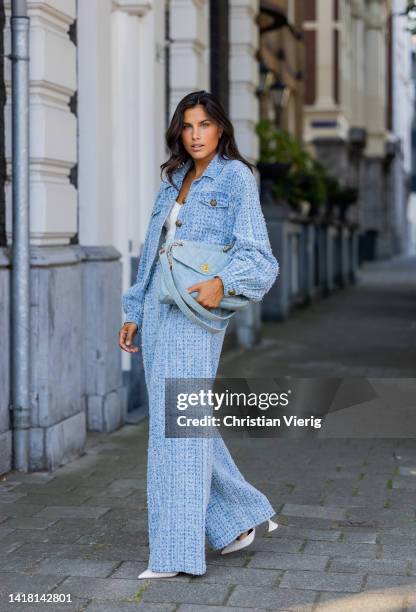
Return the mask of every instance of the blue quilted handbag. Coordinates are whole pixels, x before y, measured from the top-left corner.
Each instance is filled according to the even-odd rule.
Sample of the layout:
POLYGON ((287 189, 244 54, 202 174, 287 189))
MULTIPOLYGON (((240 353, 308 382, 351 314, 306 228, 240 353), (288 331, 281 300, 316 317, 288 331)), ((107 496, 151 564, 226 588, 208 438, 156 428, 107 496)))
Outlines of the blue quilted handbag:
POLYGON ((217 315, 200 305, 197 301, 198 291, 190 293, 185 289, 194 284, 214 278, 230 262, 232 255, 228 253, 232 246, 191 241, 182 239, 168 242, 159 249, 159 259, 162 271, 159 293, 159 300, 163 303, 175 303, 187 317, 212 333, 220 332, 226 327, 230 318, 235 315, 238 310, 242 310, 250 303, 250 299, 244 296, 223 296, 218 308, 233 311, 225 316, 217 315), (217 327, 206 322, 195 315, 193 310, 210 320, 220 323, 224 321, 225 326, 217 327))

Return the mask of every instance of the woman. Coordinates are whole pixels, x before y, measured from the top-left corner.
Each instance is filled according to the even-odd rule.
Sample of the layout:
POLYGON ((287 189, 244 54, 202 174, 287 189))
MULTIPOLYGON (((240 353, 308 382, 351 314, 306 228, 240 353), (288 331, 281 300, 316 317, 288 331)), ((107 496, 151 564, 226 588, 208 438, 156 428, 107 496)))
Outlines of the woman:
MULTIPOLYGON (((255 527, 276 514, 267 498, 245 480, 235 464, 222 438, 165 438, 165 378, 215 378, 226 328, 217 333, 211 333, 186 317, 176 305, 161 303, 158 298, 161 267, 156 254, 162 243, 173 238, 223 244, 233 243, 231 260, 217 277, 188 287, 188 292, 196 292, 199 304, 217 314, 225 314, 219 304, 224 295, 244 295, 259 302, 273 284, 278 274, 278 262, 272 254, 264 218, 259 201, 257 185, 249 163, 242 158, 235 143, 233 127, 219 102, 208 92, 200 91, 185 96, 178 104, 166 134, 166 141, 172 156, 160 168, 166 169, 152 213, 138 270, 136 283, 122 296, 126 320, 119 333, 119 347, 128 352, 138 352, 133 340, 140 326, 145 377, 149 400, 149 436, 147 478, 147 491, 150 555, 148 567, 138 578, 174 576, 180 572, 198 575, 206 573, 205 535, 214 549, 221 549, 224 554, 246 547, 254 539, 255 527)), ((278 525, 269 519, 269 531, 278 525)))

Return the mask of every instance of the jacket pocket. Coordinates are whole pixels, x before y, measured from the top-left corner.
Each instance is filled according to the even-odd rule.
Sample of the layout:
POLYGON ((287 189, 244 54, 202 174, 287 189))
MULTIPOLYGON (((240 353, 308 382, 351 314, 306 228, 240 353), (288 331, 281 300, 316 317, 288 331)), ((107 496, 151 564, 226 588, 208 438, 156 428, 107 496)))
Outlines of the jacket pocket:
POLYGON ((227 192, 216 190, 208 190, 210 191, 202 192, 199 196, 199 202, 213 210, 228 208, 230 204, 230 196, 227 192))
POLYGON ((205 233, 206 239, 216 242, 221 243, 225 240, 229 232, 229 229, 232 225, 232 218, 231 211, 232 211, 230 194, 226 192, 217 190, 208 190, 198 194, 198 198, 196 202, 198 225, 205 233))

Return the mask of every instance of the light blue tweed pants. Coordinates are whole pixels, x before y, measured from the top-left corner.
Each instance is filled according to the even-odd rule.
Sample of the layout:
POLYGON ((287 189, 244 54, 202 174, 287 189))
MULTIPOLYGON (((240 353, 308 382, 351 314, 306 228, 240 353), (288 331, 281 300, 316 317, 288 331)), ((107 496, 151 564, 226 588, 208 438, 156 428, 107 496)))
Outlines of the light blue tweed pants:
MULTIPOLYGON (((149 432, 147 478, 148 521, 150 557, 148 567, 154 571, 177 571, 198 575, 206 573, 205 536, 214 549, 221 549, 242 533, 274 516, 275 512, 267 497, 246 481, 235 464, 222 438, 165 438, 165 393, 164 378, 215 378, 225 333, 212 334, 186 318, 176 305, 164 304, 158 301, 158 284, 161 268, 158 260, 154 264, 145 297, 142 327, 142 352, 149 403, 149 432)), ((217 314, 221 309, 212 309, 217 314)))

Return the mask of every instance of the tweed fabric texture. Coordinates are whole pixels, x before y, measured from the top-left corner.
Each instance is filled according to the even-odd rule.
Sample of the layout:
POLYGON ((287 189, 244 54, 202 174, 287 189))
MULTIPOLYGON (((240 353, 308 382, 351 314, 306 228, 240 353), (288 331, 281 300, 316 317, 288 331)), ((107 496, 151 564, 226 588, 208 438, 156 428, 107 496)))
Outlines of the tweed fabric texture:
MULTIPOLYGON (((219 244, 233 244, 233 248, 228 251, 232 258, 230 262, 219 275, 224 283, 224 294, 244 295, 254 301, 261 301, 276 280, 279 272, 279 264, 272 252, 264 216, 260 205, 258 187, 254 176, 248 167, 240 161, 223 158, 217 152, 200 178, 193 180, 184 204, 178 214, 175 238, 219 244)), ((137 272, 136 282, 122 296, 123 309, 126 315, 125 321, 131 321, 141 325, 143 313, 143 305, 146 288, 158 251, 162 229, 178 196, 185 174, 192 164, 192 159, 188 159, 173 175, 173 186, 165 176, 161 183, 151 215, 137 272)))
MULTIPOLYGON (((245 480, 231 456, 222 438, 165 438, 165 378, 214 378, 216 373, 226 330, 212 334, 189 320, 175 304, 162 304, 158 299, 158 285, 162 268, 158 262, 153 269, 144 300, 141 342, 146 384, 149 398, 149 435, 147 473, 147 495, 149 546, 150 554, 148 566, 151 570, 160 572, 177 571, 198 575, 206 573, 206 536, 213 549, 223 548, 243 532, 275 515, 275 511, 266 496, 245 480)), ((211 310, 219 313, 221 308, 211 310)))
MULTIPOLYGON (((162 229, 177 197, 184 177, 193 160, 188 160, 174 175, 174 186, 164 179, 160 186, 147 231, 143 250, 139 263, 136 282, 122 297, 126 320, 141 324, 141 344, 146 384, 149 401, 149 434, 147 476, 148 523, 150 556, 148 567, 155 572, 180 571, 197 575, 206 573, 205 547, 206 537, 213 549, 221 549, 242 533, 274 516, 275 512, 266 496, 250 484, 239 471, 222 438, 165 438, 165 378, 215 378, 226 329, 214 335, 188 319, 175 304, 162 304, 158 298, 161 267, 156 255, 165 233, 162 229)), ((232 245, 233 259, 220 274, 224 284, 224 293, 230 290, 259 302, 277 278, 279 265, 272 253, 254 176, 243 162, 221 158, 216 154, 201 177, 193 181, 185 203, 178 214, 175 238, 232 245)), ((211 312, 224 314, 222 309, 216 308, 211 312)))

